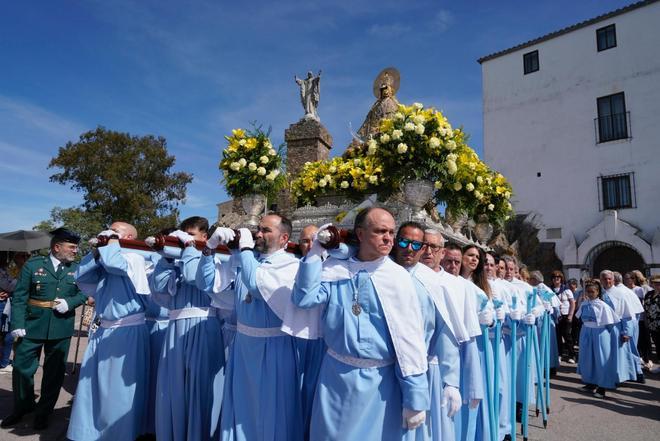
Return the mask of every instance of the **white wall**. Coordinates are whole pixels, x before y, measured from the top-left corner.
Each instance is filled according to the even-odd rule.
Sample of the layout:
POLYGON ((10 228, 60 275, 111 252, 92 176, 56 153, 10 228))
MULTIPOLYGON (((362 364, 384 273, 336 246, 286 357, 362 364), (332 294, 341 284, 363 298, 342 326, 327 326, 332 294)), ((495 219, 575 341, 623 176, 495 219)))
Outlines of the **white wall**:
POLYGON ((585 239, 587 230, 603 220, 603 212, 599 212, 597 176, 635 171, 637 208, 620 210, 619 218, 641 229, 641 236, 650 243, 660 221, 660 3, 655 3, 482 63, 484 120, 484 152, 486 161, 510 179, 514 190, 514 207, 517 213, 536 212, 545 228, 562 228, 562 239, 547 241, 545 229, 538 234, 542 241, 555 242, 558 255, 563 258, 562 251, 574 233, 578 244, 585 239), (630 112, 632 139, 596 144, 594 120, 597 116, 596 98, 624 91, 626 110, 630 112), (596 29, 612 24, 616 25, 617 47, 597 52, 596 29), (523 76, 523 54, 538 49, 540 70, 523 76))

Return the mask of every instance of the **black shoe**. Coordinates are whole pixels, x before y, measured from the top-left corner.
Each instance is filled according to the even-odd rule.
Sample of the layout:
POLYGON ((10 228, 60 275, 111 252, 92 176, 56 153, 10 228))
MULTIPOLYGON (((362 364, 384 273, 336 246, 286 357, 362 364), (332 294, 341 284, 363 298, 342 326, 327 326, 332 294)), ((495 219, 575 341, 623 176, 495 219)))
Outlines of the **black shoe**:
POLYGON ((510 434, 506 434, 504 438, 503 437, 503 441, 511 441, 512 439, 510 434))
POLYGON ((21 421, 24 415, 23 413, 13 413, 8 416, 4 418, 0 424, 0 427, 5 428, 10 427, 15 425, 21 421))
POLYGON ((33 425, 33 429, 36 430, 45 430, 48 426, 48 415, 35 415, 33 425))
POLYGON ((581 389, 585 391, 592 392, 596 389, 596 386, 592 384, 588 384, 581 387, 581 389))
POLYGON ((520 423, 521 421, 522 423, 522 404, 520 403, 516 403, 516 422, 520 423))
POLYGON ((550 368, 550 376, 552 377, 556 377, 557 375, 557 369, 555 368, 550 368))
POLYGON ((643 374, 638 374, 636 379, 635 382, 641 384, 645 384, 646 382, 643 374))

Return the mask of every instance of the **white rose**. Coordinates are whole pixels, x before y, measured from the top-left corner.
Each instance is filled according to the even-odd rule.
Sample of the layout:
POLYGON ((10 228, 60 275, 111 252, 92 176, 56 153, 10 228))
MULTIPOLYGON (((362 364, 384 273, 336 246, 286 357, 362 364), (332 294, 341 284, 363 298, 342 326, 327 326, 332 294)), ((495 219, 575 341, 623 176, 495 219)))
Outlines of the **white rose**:
POLYGON ((271 172, 267 176, 266 174, 266 179, 270 181, 274 181, 274 180, 276 177, 276 175, 271 172))
POLYGON ((392 139, 394 140, 398 140, 402 138, 403 133, 401 130, 397 129, 392 132, 392 139))
POLYGON ((456 182, 453 187, 455 191, 458 191, 462 189, 462 184, 460 182, 456 182))
POLYGON ((438 130, 439 134, 444 137, 446 136, 447 132, 447 131, 444 127, 440 127, 438 130))
POLYGON ((360 166, 361 162, 361 160, 359 159, 354 159, 353 162, 355 166, 360 166))
POLYGON ((275 156, 277 154, 276 150, 275 150, 271 148, 270 150, 269 148, 268 154, 271 156, 275 156))
POLYGON ((415 133, 419 135, 421 135, 423 134, 425 129, 424 125, 420 124, 417 124, 415 127, 415 133))
POLYGON ((507 198, 507 199, 511 197, 511 193, 510 191, 506 191, 504 194, 505 198, 507 198))
POLYGON ((266 175, 266 169, 263 167, 258 167, 257 172, 257 174, 261 176, 266 175))
POLYGON ((473 191, 475 187, 474 186, 472 183, 468 183, 466 186, 466 189, 471 192, 473 191))
POLYGON ((431 137, 429 140, 429 144, 431 148, 438 148, 440 145, 440 140, 436 137, 431 137))
POLYGON ((230 169, 236 171, 237 171, 241 168, 239 163, 237 162, 232 162, 230 165, 230 169))
POLYGON ((337 170, 335 166, 330 166, 329 168, 329 172, 333 174, 336 173, 337 170))
POLYGON ((349 183, 347 181, 343 181, 340 183, 340 187, 343 189, 345 189, 349 187, 349 183))
POLYGON ((455 141, 451 140, 449 140, 446 144, 446 146, 448 150, 452 151, 456 148, 456 144, 455 141))
POLYGON ((458 155, 452 153, 447 155, 447 160, 450 161, 456 161, 456 160, 458 157, 458 155))
POLYGON ((326 174, 324 177, 324 178, 327 182, 331 182, 332 181, 332 177, 330 175, 326 174))
POLYGON ((272 146, 272 144, 270 140, 266 140, 264 143, 264 145, 265 147, 270 149, 272 146))
POLYGON ((327 181, 323 178, 319 180, 319 187, 323 188, 324 187, 327 185, 327 181))
POLYGON ((268 157, 264 155, 265 156, 261 156, 259 159, 262 164, 267 164, 269 162, 269 158, 268 157))
POLYGON ((244 146, 246 144, 246 140, 245 139, 241 139, 239 142, 239 145, 244 146))
POLYGON ((378 182, 378 177, 375 175, 373 175, 369 177, 369 182, 372 184, 377 184, 378 182))
POLYGON ((370 138, 368 142, 368 147, 371 148, 371 147, 376 148, 377 146, 377 141, 375 140, 376 139, 370 138))
POLYGON ((280 171, 276 169, 277 170, 273 170, 271 173, 276 177, 280 174, 280 171))
POLYGON ((248 165, 248 169, 251 171, 255 171, 257 169, 257 165, 253 162, 250 162, 248 165))
POLYGON ((375 145, 370 145, 367 150, 367 154, 370 155, 374 155, 376 153, 377 149, 375 145))
POLYGON ((490 203, 492 204, 489 204, 487 208, 489 209, 487 210, 493 211, 495 207, 494 204, 490 203))
POLYGON ((454 175, 457 171, 457 166, 455 162, 453 161, 448 160, 447 163, 447 170, 450 175, 454 175))
POLYGON ((399 154, 403 154, 408 151, 408 146, 404 143, 399 143, 397 147, 397 151, 399 154))
POLYGON ((478 184, 482 184, 483 182, 483 178, 481 176, 477 176, 476 180, 478 184))
POLYGON ((411 105, 419 110, 421 110, 423 108, 423 104, 418 102, 416 102, 411 105))
POLYGON ((442 182, 440 181, 435 181, 434 185, 435 189, 441 189, 442 187, 442 182))
POLYGON ((380 142, 382 143, 386 143, 390 141, 390 136, 387 134, 382 134, 380 137, 380 142))
POLYGON ((241 167, 245 167, 247 163, 247 160, 244 158, 240 158, 238 162, 239 163, 241 167))
POLYGON ((454 135, 454 133, 450 127, 446 132, 448 137, 453 137, 454 135))
POLYGON ((506 205, 508 210, 511 210, 512 208, 512 206, 510 202, 507 202, 506 205))
POLYGON ((423 124, 425 121, 425 119, 423 115, 415 115, 413 118, 414 123, 417 124, 423 124))
POLYGON ((415 124, 411 122, 406 122, 404 126, 404 130, 409 131, 414 131, 415 129, 415 124))
POLYGON ((394 116, 394 119, 398 120, 402 120, 404 119, 404 115, 400 112, 396 112, 394 116))
POLYGON ((483 196, 481 192, 477 190, 475 190, 474 194, 477 199, 480 200, 484 197, 483 196))

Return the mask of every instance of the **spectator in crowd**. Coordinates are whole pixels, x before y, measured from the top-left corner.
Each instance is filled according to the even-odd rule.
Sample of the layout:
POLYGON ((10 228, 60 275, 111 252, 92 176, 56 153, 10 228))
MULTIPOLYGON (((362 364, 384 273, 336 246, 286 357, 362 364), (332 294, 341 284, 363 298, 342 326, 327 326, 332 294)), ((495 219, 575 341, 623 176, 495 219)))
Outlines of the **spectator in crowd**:
MULTIPOLYGON (((652 340, 655 345, 656 353, 656 362, 660 362, 660 275, 656 275, 651 278, 652 290, 646 293, 644 300, 644 308, 646 316, 646 323, 652 340)), ((660 372, 660 367, 651 367, 650 372, 655 373, 660 372)), ((651 353, 649 353, 649 358, 651 358, 651 353)))
POLYGON ((566 353, 568 363, 575 363, 575 356, 572 337, 572 325, 573 315, 575 311, 575 303, 573 293, 564 283, 564 274, 560 271, 553 271, 551 279, 551 288, 559 298, 560 304, 560 314, 558 318, 557 331, 557 338, 560 357, 566 353))

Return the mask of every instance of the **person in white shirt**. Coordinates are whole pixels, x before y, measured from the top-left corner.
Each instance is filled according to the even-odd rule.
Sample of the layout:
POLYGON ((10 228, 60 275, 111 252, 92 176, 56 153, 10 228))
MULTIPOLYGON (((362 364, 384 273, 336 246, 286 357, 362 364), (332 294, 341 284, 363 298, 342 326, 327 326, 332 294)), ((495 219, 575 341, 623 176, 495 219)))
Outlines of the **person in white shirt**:
POLYGON ((564 283, 564 274, 560 271, 553 271, 551 279, 551 288, 559 298, 560 304, 560 314, 558 319, 557 332, 557 338, 559 349, 560 358, 566 353, 568 363, 575 363, 575 355, 571 330, 573 317, 575 310, 575 302, 573 293, 564 283))

